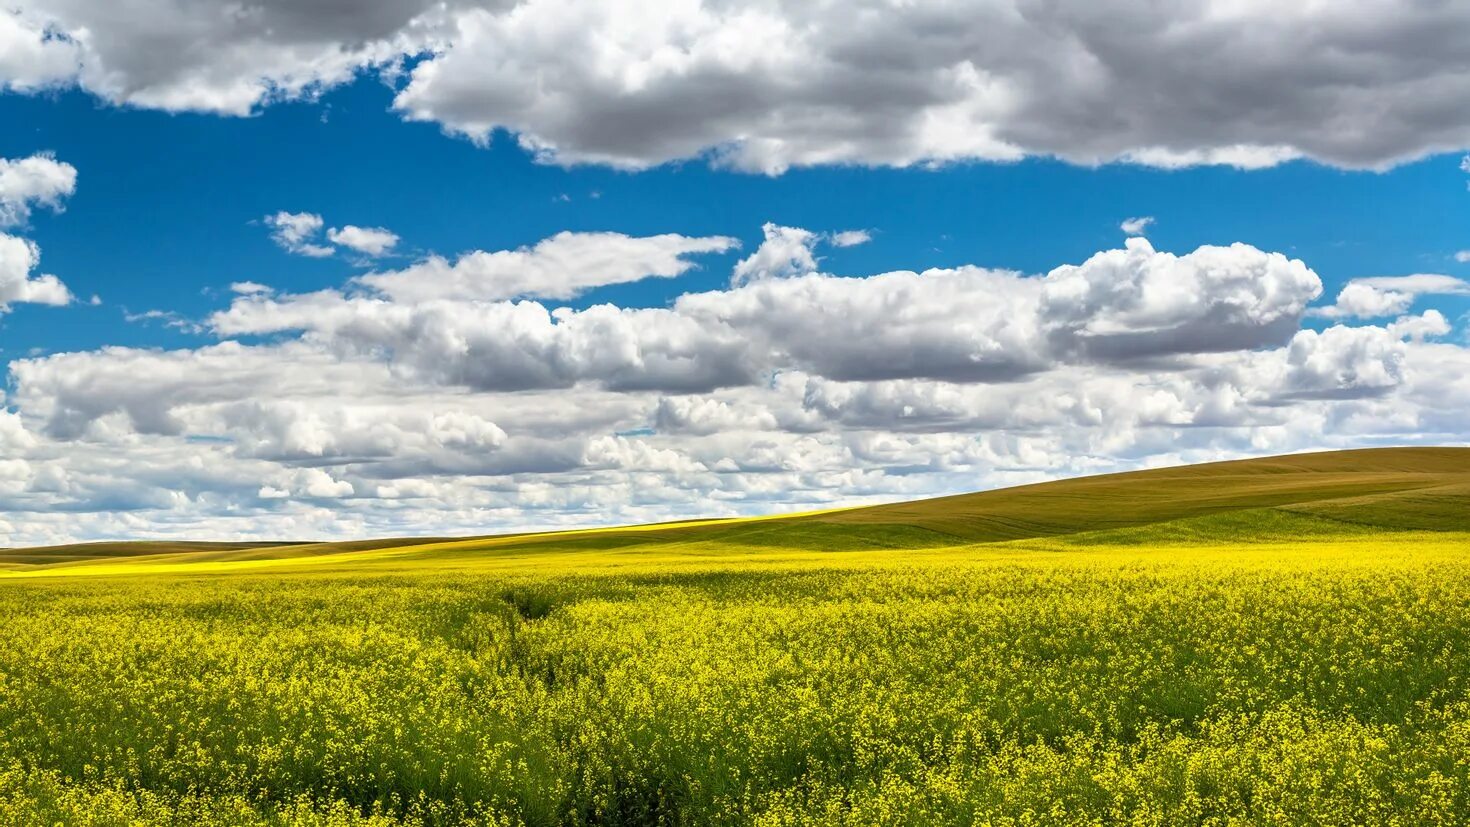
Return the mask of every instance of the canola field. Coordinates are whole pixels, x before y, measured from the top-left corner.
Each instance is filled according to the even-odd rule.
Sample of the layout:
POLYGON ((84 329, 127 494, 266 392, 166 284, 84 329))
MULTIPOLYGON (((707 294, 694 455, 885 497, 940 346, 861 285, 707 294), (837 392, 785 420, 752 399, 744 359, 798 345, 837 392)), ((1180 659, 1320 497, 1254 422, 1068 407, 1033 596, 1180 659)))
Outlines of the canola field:
MULTIPOLYGON (((427 543, 312 554, 257 547, 149 554, 48 552, 41 564, 17 555, 0 575, 0 825, 640 825, 1465 824, 1470 810, 1470 528, 1459 483, 1439 479, 1408 489, 1373 477, 1369 493, 1336 490, 1316 503, 1224 508, 1204 516, 996 541, 938 542, 919 518, 875 522, 871 514, 470 542, 427 543)), ((983 507, 945 504, 943 519, 983 507)), ((1240 481, 1210 486, 1212 502, 1240 481)))

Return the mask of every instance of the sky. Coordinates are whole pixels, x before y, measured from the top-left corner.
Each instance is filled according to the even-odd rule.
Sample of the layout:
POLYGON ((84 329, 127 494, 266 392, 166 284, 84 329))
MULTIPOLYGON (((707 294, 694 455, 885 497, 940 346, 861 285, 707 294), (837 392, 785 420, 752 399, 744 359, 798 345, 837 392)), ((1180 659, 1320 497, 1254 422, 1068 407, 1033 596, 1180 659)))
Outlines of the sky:
POLYGON ((1470 441, 1470 8, 1444 3, 1325 3, 958 0, 943 2, 560 2, 15 0, 0 11, 0 454, 0 546, 133 538, 317 538, 472 533, 791 511, 923 497, 1091 473, 1297 451, 1470 441))

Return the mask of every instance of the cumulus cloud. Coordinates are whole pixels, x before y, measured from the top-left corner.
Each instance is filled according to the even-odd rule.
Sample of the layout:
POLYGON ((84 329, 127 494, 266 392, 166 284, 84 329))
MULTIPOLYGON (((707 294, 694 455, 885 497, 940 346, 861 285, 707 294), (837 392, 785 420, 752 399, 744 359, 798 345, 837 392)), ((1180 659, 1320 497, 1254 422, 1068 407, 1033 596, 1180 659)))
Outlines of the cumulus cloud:
POLYGON ((51 305, 64 305, 72 301, 72 294, 55 275, 32 273, 39 263, 40 248, 31 241, 0 232, 0 313, 7 312, 12 303, 33 303, 51 305))
POLYGON ((782 278, 815 272, 818 266, 813 249, 821 239, 820 234, 801 228, 779 226, 773 223, 767 223, 762 227, 764 240, 750 256, 739 261, 734 268, 731 284, 737 286, 745 283, 772 278, 782 278))
POLYGON ((226 342, 194 350, 159 351, 118 347, 58 354, 38 359, 23 359, 10 362, 10 376, 20 387, 10 401, 21 405, 43 431, 62 440, 105 435, 117 428, 144 434, 178 436, 187 430, 175 413, 188 406, 222 400, 270 395, 273 385, 284 395, 308 392, 313 381, 327 386, 364 373, 362 366, 349 367, 300 345, 277 348, 244 346, 234 342, 226 342))
MULTIPOLYGON (((76 168, 45 153, 18 159, 0 158, 0 228, 27 223, 33 209, 39 206, 60 212, 64 199, 75 191, 77 175, 76 168)), ((33 303, 65 306, 74 297, 55 275, 34 273, 40 262, 40 248, 32 241, 0 231, 0 313, 6 313, 14 303, 33 303)), ((0 47, 7 36, 3 21, 0 21, 0 47)))
POLYGON ((804 229, 766 225, 762 247, 735 265, 731 290, 684 295, 669 309, 628 309, 602 305, 579 311, 505 299, 517 295, 567 296, 595 283, 615 283, 647 274, 673 275, 690 266, 681 251, 729 247, 730 239, 629 238, 612 234, 561 234, 526 250, 468 254, 453 265, 437 258, 401 271, 360 277, 375 293, 355 296, 334 290, 291 296, 250 295, 212 317, 210 325, 225 337, 301 331, 307 340, 343 354, 383 358, 395 369, 423 380, 490 390, 568 387, 585 381, 607 387, 690 391, 747 383, 764 373, 790 368, 841 381, 912 377, 966 381, 1009 381, 1059 363, 1173 357, 1284 344, 1298 327, 1305 307, 1320 291, 1320 280, 1303 263, 1244 245, 1202 248, 1183 256, 1157 252, 1144 239, 1038 277, 972 267, 847 278, 816 273, 812 248, 822 236, 804 229))
POLYGON ((317 243, 324 226, 323 218, 319 214, 309 213, 292 213, 285 210, 263 217, 263 221, 271 230, 271 239, 286 252, 318 258, 331 256, 335 251, 332 247, 317 243))
POLYGON ((1382 318, 1402 315, 1408 311, 1421 295, 1470 295, 1470 282, 1447 275, 1435 274, 1414 274, 1405 276, 1360 278, 1351 281, 1343 287, 1333 305, 1313 308, 1311 314, 1329 318, 1382 318))
POLYGON ((207 412, 195 411, 196 424, 212 426, 232 435, 242 455, 277 460, 349 459, 359 462, 450 451, 460 455, 495 451, 508 438, 504 430, 478 413, 461 410, 436 412, 357 400, 347 405, 332 405, 323 400, 299 399, 232 401, 207 412))
POLYGON ((371 257, 376 257, 384 255, 391 251, 399 241, 399 236, 385 228, 365 228, 352 225, 329 229, 326 236, 332 243, 371 257))
POLYGON ((303 468, 290 471, 281 482, 283 487, 268 484, 261 487, 258 494, 262 499, 279 499, 291 497, 321 499, 333 499, 352 496, 355 492, 353 485, 347 481, 335 479, 327 472, 316 468, 303 468))
POLYGON ((61 211, 63 199, 75 193, 77 170, 69 164, 57 161, 50 155, 39 154, 19 159, 0 158, 0 228, 25 223, 35 206, 43 206, 56 211, 61 211))
POLYGON ((762 226, 763 241, 752 254, 737 263, 732 274, 731 285, 736 286, 766 279, 785 278, 817 272, 820 259, 815 253, 816 248, 823 245, 840 248, 857 246, 871 241, 871 234, 865 230, 849 230, 830 233, 820 233, 801 228, 783 226, 768 222, 762 226))
POLYGON ((1303 330, 1296 334, 1284 353, 1286 372, 1282 385, 1285 397, 1310 397, 1346 398, 1380 395, 1403 382, 1407 359, 1407 348, 1403 340, 1384 328, 1335 326, 1322 331, 1303 330))
POLYGON ((385 359, 399 374, 432 384, 457 385, 484 391, 508 391, 570 387, 584 382, 616 389, 697 390, 751 382, 757 374, 746 344, 736 330, 701 327, 698 321, 665 309, 625 309, 603 304, 583 311, 549 310, 538 302, 454 302, 434 300, 408 306, 377 298, 347 297, 332 290, 309 295, 239 300, 211 321, 222 335, 260 334, 303 330, 308 341, 348 357, 385 359))
POLYGON ((278 211, 261 219, 271 229, 271 239, 286 252, 317 258, 331 257, 341 248, 369 258, 376 258, 389 254, 400 240, 399 236, 386 228, 349 225, 327 228, 322 216, 314 213, 278 211))
POLYGON ((1444 336, 1452 332, 1452 327, 1440 311, 1430 309, 1417 316, 1403 316, 1386 326, 1394 336, 1418 342, 1430 337, 1444 336))
POLYGON ((690 157, 766 174, 814 164, 914 165, 1050 155, 1083 164, 1122 161, 1169 168, 1209 163, 1257 169, 1301 157, 1349 168, 1378 168, 1470 145, 1470 119, 1461 103, 1470 93, 1470 11, 1455 3, 1274 4, 1223 0, 1167 4, 1119 0, 1084 5, 1026 0, 846 4, 511 0, 390 0, 367 9, 326 2, 251 5, 205 0, 183 7, 160 0, 19 0, 0 14, 0 84, 25 91, 70 82, 119 105, 244 115, 277 100, 309 98, 366 70, 404 79, 393 102, 397 112, 484 143, 503 130, 542 160, 565 164, 597 163, 635 169, 690 157), (426 56, 404 70, 405 56, 426 56))
POLYGON ((654 426, 661 432, 712 435, 723 432, 775 430, 779 420, 773 412, 759 405, 744 406, 730 401, 691 395, 667 396, 660 399, 654 415, 654 426))
MULTIPOLYGON (((1462 410, 1470 403, 1470 349, 1454 342, 1444 315, 1431 311, 1385 323, 1303 330, 1300 323, 1321 282, 1305 263, 1241 244, 1168 254, 1141 239, 1036 276, 975 266, 845 277, 806 267, 680 298, 667 307, 629 308, 605 304, 575 310, 506 296, 528 291, 585 289, 591 273, 672 272, 712 241, 673 236, 656 243, 616 236, 593 255, 581 242, 501 252, 503 281, 468 279, 423 292, 359 278, 338 289, 295 295, 244 282, 209 323, 217 344, 175 351, 117 347, 12 360, 0 441, 14 467, 0 470, 0 505, 12 515, 12 542, 123 535, 316 536, 474 532, 785 510, 938 494, 1068 474, 1331 446, 1470 439, 1462 410), (269 333, 265 343, 244 344, 235 337, 269 333)), ((814 250, 835 237, 773 225, 766 237, 814 250)), ((1371 283, 1387 289, 1446 287, 1423 278, 1371 283)))
POLYGON ((162 0, 19 0, 0 13, 3 29, 20 55, 40 55, 46 59, 39 64, 0 62, 11 85, 28 88, 68 81, 116 104, 173 111, 200 111, 242 116, 273 100, 308 98, 320 90, 347 81, 361 68, 385 65, 435 44, 436 22, 444 6, 429 0, 398 0, 348 7, 326 2, 243 5, 213 0, 182 5, 162 0))
POLYGON ((1100 252, 1080 265, 1059 267, 1046 276, 1040 310, 1056 346, 1100 359, 1124 359, 1181 353, 1240 350, 1282 343, 1296 330, 1308 304, 1321 293, 1321 279, 1301 261, 1238 243, 1228 247, 1204 246, 1184 256, 1158 252, 1143 237, 1131 237, 1124 249, 1100 252))
POLYGON ((41 90, 70 81, 76 77, 81 67, 82 49, 80 43, 52 29, 35 15, 16 9, 0 10, 0 89, 27 92, 41 90))
POLYGON ((568 14, 564 4, 532 0, 505 12, 478 10, 456 16, 449 49, 416 66, 396 105, 410 118, 433 120, 482 141, 496 128, 508 129, 533 150, 566 163, 595 162, 637 167, 706 152, 739 168, 775 173, 794 165, 842 162, 901 165, 968 158, 1007 160, 1029 154, 1052 154, 1083 163, 1122 159, 1166 167, 1214 163, 1259 168, 1304 155, 1347 166, 1376 166, 1464 144, 1468 127, 1444 88, 1454 86, 1466 58, 1450 38, 1470 28, 1470 16, 1444 6, 1372 11, 1317 4, 1284 14, 1269 5, 1229 3, 1168 6, 1115 1, 1081 9, 1065 4, 862 5, 856 8, 804 4, 720 5, 709 3, 640 5, 635 20, 621 3, 585 2, 568 14), (1410 100, 1429 101, 1434 117, 1388 129, 1364 113, 1391 110, 1410 100), (1372 69, 1328 56, 1367 51, 1378 59, 1372 69), (1425 44, 1442 45, 1435 60, 1423 60, 1425 44), (603 54, 604 59, 570 61, 569 55, 603 54), (555 79, 528 88, 524 77, 555 79), (1226 55, 1236 72, 1217 72, 1226 55))
POLYGON ((814 377, 807 380, 802 395, 802 406, 825 422, 877 432, 1006 434, 1082 432, 1127 444, 1151 428, 1256 428, 1281 424, 1280 411, 1262 405, 1272 399, 1263 389, 1262 376, 1241 377, 1212 367, 1185 371, 1114 373, 1075 367, 1064 367, 1003 385, 899 379, 870 382, 836 382, 814 377))
POLYGON ((888 273, 866 278, 843 278, 818 274, 758 279, 730 291, 685 295, 673 307, 682 316, 698 320, 702 329, 732 329, 754 346, 769 367, 790 367, 837 379, 873 379, 900 376, 946 377, 1001 381, 1043 368, 1050 358, 1035 318, 1039 282, 1007 272, 964 267, 956 270, 888 273))

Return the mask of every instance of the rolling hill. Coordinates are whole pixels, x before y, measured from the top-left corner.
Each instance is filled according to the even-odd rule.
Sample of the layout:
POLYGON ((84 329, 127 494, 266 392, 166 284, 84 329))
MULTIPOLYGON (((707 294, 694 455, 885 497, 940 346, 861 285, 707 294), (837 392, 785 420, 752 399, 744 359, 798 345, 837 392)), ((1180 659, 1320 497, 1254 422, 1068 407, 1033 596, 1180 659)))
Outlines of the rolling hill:
POLYGON ((1452 530, 1470 528, 1470 448, 1388 448, 1315 453, 1223 462, 1086 477, 992 491, 867 508, 809 518, 816 522, 847 525, 900 525, 920 527, 970 542, 989 542, 1110 530, 1266 508, 1364 525, 1419 530, 1452 530))
POLYGON ((693 521, 630 527, 462 538, 393 538, 332 543, 298 542, 256 543, 112 542, 0 551, 0 567, 11 572, 89 567, 126 560, 161 564, 218 563, 352 556, 362 560, 409 556, 706 548, 827 551, 940 548, 1050 538, 1085 544, 1270 539, 1285 536, 1348 534, 1377 531, 1470 531, 1470 448, 1386 448, 1315 453, 1184 466, 1078 478, 910 502, 774 517, 693 521))

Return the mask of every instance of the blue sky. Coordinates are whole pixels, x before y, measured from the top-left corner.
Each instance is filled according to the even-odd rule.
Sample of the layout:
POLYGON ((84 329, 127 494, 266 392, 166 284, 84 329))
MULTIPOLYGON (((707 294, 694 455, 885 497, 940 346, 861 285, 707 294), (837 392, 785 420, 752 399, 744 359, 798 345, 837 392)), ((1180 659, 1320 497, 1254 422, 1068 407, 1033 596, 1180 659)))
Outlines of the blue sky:
MULTIPOLYGON (((1386 172, 1344 171, 1306 161, 1250 172, 1222 166, 1163 171, 1124 163, 1094 168, 1036 159, 1012 163, 959 163, 935 169, 816 168, 792 171, 777 177, 722 170, 694 161, 637 172, 540 164, 504 136, 486 149, 427 124, 405 123, 389 110, 394 91, 375 78, 362 78, 315 101, 279 104, 246 118, 109 107, 80 91, 0 97, 0 156, 13 158, 46 151, 77 167, 82 178, 63 215, 38 214, 28 235, 42 246, 46 270, 61 275, 77 294, 105 299, 96 309, 21 309, 4 318, 0 344, 6 354, 91 348, 107 344, 172 346, 189 338, 163 325, 127 323, 123 313, 160 309, 199 319, 223 304, 229 283, 254 279, 296 293, 335 285, 358 270, 350 262, 287 256, 271 242, 259 219, 278 210, 315 212, 359 225, 390 227, 403 238, 403 260, 420 253, 516 248, 564 230, 734 235, 752 247, 765 221, 816 229, 871 228, 873 243, 830 252, 823 266, 846 276, 972 263, 1039 274, 1120 242, 1119 222, 1131 216, 1154 216, 1149 235, 1160 249, 1185 252, 1197 246, 1242 241, 1304 259, 1321 275, 1329 291, 1351 278, 1424 272, 1470 273, 1452 254, 1470 245, 1470 196, 1458 153, 1436 156, 1386 172)), ((589 293, 571 305, 609 301, 636 306, 662 305, 682 292, 720 286, 739 252, 702 259, 702 268, 675 283, 655 280, 589 293)), ((1462 297, 1441 297, 1435 303, 1456 316, 1469 306, 1462 297)))
POLYGON ((1091 471, 1319 448, 1464 441, 1470 283, 1470 123, 1451 90, 1466 86, 1470 17, 1452 9, 1312 9, 1281 16, 1254 2, 1160 9, 1120 0, 1087 12, 1022 4, 894 7, 867 3, 846 18, 813 4, 647 5, 635 26, 620 2, 584 3, 578 27, 540 0, 493 6, 396 0, 347 16, 330 3, 248 4, 229 23, 207 2, 171 17, 160 1, 29 0, 0 17, 0 217, 11 260, 0 260, 0 356, 9 366, 0 430, 0 532, 16 543, 126 536, 329 536, 487 530, 781 510, 943 493, 1091 471), (1320 56, 1368 40, 1379 60, 1353 67, 1320 56), (381 252, 328 236, 378 230, 392 242, 381 252), (287 213, 309 230, 291 249, 277 222, 287 213), (1235 70, 1215 72, 1211 56, 1229 53, 1235 70))

